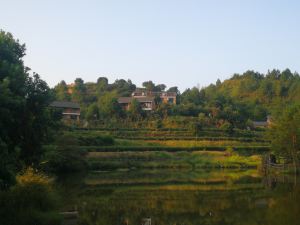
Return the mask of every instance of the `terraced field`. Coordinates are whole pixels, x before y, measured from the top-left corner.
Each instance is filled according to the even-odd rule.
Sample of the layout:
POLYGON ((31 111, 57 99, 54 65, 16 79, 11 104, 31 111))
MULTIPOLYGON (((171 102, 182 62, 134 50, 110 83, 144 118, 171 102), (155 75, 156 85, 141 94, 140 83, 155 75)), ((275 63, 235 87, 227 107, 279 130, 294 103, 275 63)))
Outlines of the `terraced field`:
POLYGON ((139 168, 234 168, 258 167, 261 162, 261 155, 269 150, 269 143, 265 141, 263 132, 259 131, 237 130, 230 134, 218 129, 209 129, 203 130, 196 136, 190 131, 186 129, 164 129, 154 130, 153 129, 95 129, 91 130, 81 129, 66 132, 65 135, 69 135, 79 140, 79 146, 73 146, 87 152, 87 160, 90 169, 102 169, 106 170, 110 169, 139 168), (106 137, 112 137, 112 140, 106 137))

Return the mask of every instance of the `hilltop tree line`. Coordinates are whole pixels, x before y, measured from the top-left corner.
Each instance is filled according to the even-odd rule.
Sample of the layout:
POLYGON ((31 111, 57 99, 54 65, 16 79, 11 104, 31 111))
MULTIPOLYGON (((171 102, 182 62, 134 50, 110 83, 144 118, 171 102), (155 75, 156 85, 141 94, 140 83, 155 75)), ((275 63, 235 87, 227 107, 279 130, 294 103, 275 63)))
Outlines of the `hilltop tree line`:
POLYGON ((62 100, 78 102, 81 106, 83 119, 92 120, 104 120, 107 118, 125 119, 130 117, 135 118, 164 118, 170 116, 185 116, 198 117, 202 124, 208 126, 225 126, 243 127, 247 126, 249 120, 266 120, 268 114, 276 114, 282 107, 300 101, 300 78, 297 72, 292 73, 289 69, 281 71, 275 69, 265 74, 252 71, 247 71, 242 74, 235 74, 229 79, 222 82, 218 79, 216 83, 200 89, 196 87, 187 89, 181 94, 176 86, 168 88, 165 84, 156 84, 151 81, 145 81, 142 86, 149 91, 157 92, 161 91, 176 92, 177 96, 177 105, 163 103, 156 98, 157 108, 152 112, 144 113, 136 100, 134 99, 128 112, 122 110, 117 101, 118 97, 130 96, 137 86, 130 80, 119 79, 110 84, 106 77, 99 77, 96 82, 84 82, 81 78, 77 78, 71 88, 63 80, 53 88, 57 100, 62 100))

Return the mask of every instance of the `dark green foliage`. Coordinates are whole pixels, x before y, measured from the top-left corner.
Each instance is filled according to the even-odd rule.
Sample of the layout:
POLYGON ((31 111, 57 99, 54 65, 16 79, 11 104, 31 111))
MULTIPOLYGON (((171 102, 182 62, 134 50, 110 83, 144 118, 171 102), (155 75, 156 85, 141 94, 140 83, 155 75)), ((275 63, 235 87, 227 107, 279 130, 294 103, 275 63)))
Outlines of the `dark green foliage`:
MULTIPOLYGON (((1 165, 1 175, 6 176, 24 164, 30 165, 37 164, 42 154, 41 145, 48 140, 51 133, 51 128, 59 126, 55 119, 56 113, 47 107, 53 99, 48 85, 35 73, 31 77, 29 73, 30 69, 25 67, 22 59, 25 54, 25 46, 16 41, 10 33, 0 31, 0 121, 0 145, 5 146, 1 150, 1 158, 5 157, 4 166, 1 165)), ((3 178, 1 177, 2 182, 3 178)))
POLYGON ((294 105, 287 108, 282 112, 282 111, 275 117, 270 129, 268 129, 268 136, 272 144, 272 148, 278 155, 286 157, 292 159, 295 167, 295 171, 297 170, 297 166, 299 162, 300 144, 300 107, 299 103, 294 105))
POLYGON ((90 120, 95 120, 99 119, 100 116, 99 111, 98 105, 95 103, 93 103, 89 105, 87 109, 87 111, 85 117, 87 120, 92 121, 90 120))
POLYGON ((123 113, 121 106, 119 105, 117 100, 116 93, 114 92, 110 92, 112 93, 107 92, 99 99, 98 103, 99 113, 101 118, 110 118, 115 117, 113 118, 118 118, 122 117, 123 113))
POLYGON ((13 156, 12 156, 8 153, 8 149, 5 143, 2 142, 1 137, 0 139, 0 190, 9 188, 9 186, 13 185, 15 182, 15 170, 14 166, 15 164, 13 156))
POLYGON ((182 93, 181 98, 181 103, 184 104, 191 103, 197 105, 199 105, 203 103, 204 97, 202 93, 198 88, 195 87, 191 89, 188 89, 182 93))
POLYGON ((138 120, 142 118, 144 114, 144 113, 142 109, 141 104, 135 99, 134 98, 131 102, 128 112, 128 116, 132 119, 130 120, 138 120))
POLYGON ((77 102, 83 102, 85 100, 86 92, 86 87, 83 80, 80 78, 76 78, 74 82, 74 86, 72 96, 72 101, 77 102))
POLYGON ((41 166, 44 170, 60 174, 63 173, 75 172, 84 171, 86 167, 85 157, 86 151, 76 148, 79 141, 75 138, 71 136, 63 135, 58 137, 54 145, 46 146, 45 148, 45 152, 44 156, 42 160, 41 166))
POLYGON ((201 130, 202 132, 203 127, 201 123, 199 122, 195 122, 197 123, 192 123, 190 128, 192 133, 192 134, 197 136, 200 135, 201 130))
POLYGON ((225 122, 220 128, 224 130, 225 132, 229 134, 233 134, 234 130, 233 129, 233 125, 231 123, 227 122, 225 122))
POLYGON ((68 88, 66 83, 63 79, 61 82, 54 87, 54 90, 56 95, 56 99, 62 101, 70 101, 71 97, 69 93, 68 92, 68 88))
POLYGON ((101 136, 79 136, 77 137, 78 143, 79 145, 84 146, 107 146, 112 145, 114 144, 114 140, 111 136, 105 135, 101 136))
POLYGON ((142 83, 143 87, 147 89, 149 91, 154 91, 155 87, 155 84, 151 81, 146 81, 142 83))
MULTIPOLYGON (((153 121, 158 118, 162 119, 172 116, 198 117, 202 113, 201 121, 205 121, 202 126, 209 127, 219 127, 229 123, 235 128, 240 128, 244 129, 250 125, 248 121, 254 120, 265 121, 267 117, 279 108, 284 107, 294 102, 300 101, 300 79, 299 74, 287 69, 283 71, 275 70, 270 71, 266 74, 262 74, 254 71, 247 71, 242 74, 235 74, 229 79, 223 81, 217 80, 216 85, 212 84, 204 88, 195 87, 186 89, 181 95, 177 87, 170 87, 167 91, 177 93, 176 101, 177 105, 167 104, 162 104, 160 98, 156 96, 155 101, 157 107, 152 112, 148 112, 141 118, 136 119, 141 123, 141 119, 153 121)), ((109 123, 111 119, 122 121, 123 120, 127 121, 132 119, 132 113, 127 114, 120 108, 118 108, 117 97, 131 96, 136 87, 129 79, 128 81, 120 79, 109 85, 107 78, 101 76, 96 83, 89 83, 77 82, 86 87, 86 92, 81 95, 86 97, 81 99, 82 112, 91 112, 86 114, 87 120, 96 120, 93 115, 97 115, 97 110, 99 115, 97 119, 109 123), (98 110, 96 108, 93 104, 97 104, 98 110)), ((166 86, 163 84, 156 85, 151 80, 143 82, 143 86, 146 90, 154 93, 165 90, 166 86)))
POLYGON ((50 146, 46 147, 45 146, 46 150, 42 163, 41 167, 42 165, 43 170, 54 173, 59 174, 74 172, 78 172, 85 171, 87 167, 86 163, 85 158, 86 151, 77 148, 73 146, 69 146, 63 145, 61 146, 50 146))
POLYGON ((17 185, 7 191, 0 192, 0 203, 1 207, 0 212, 0 225, 10 225, 14 224, 23 225, 31 225, 35 224, 46 225, 56 225, 61 223, 61 218, 59 215, 57 210, 58 206, 58 201, 57 197, 54 192, 49 189, 50 188, 40 184, 32 184, 24 186, 17 185))

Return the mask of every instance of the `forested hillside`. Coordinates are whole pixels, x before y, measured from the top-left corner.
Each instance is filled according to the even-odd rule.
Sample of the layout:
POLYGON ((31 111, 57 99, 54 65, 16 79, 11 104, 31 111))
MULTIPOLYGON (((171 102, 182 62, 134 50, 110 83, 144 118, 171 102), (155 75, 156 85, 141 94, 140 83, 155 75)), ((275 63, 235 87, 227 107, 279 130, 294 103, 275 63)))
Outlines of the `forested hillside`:
POLYGON ((138 87, 129 80, 128 81, 121 79, 109 84, 107 77, 99 77, 96 83, 90 82, 85 83, 81 78, 77 78, 72 85, 68 85, 62 80, 54 89, 57 100, 67 100, 79 102, 82 108, 82 118, 89 120, 99 120, 107 118, 125 119, 132 118, 146 119, 153 118, 159 118, 163 119, 169 116, 186 116, 197 117, 204 126, 215 126, 232 125, 236 127, 245 127, 250 120, 266 120, 267 115, 274 115, 283 107, 300 102, 300 78, 297 72, 292 73, 289 69, 283 71, 275 70, 270 71, 266 74, 262 74, 254 71, 248 71, 242 74, 235 74, 229 79, 222 81, 218 80, 216 83, 200 89, 195 87, 186 90, 180 93, 177 87, 171 87, 167 89, 165 84, 155 84, 151 81, 147 81, 143 83, 143 87, 150 91, 171 91, 177 93, 177 105, 171 105, 160 103, 156 110, 150 113, 143 112, 135 105, 136 109, 129 110, 129 112, 124 112, 117 102, 117 98, 123 96, 129 96, 138 87))
POLYGON ((235 74, 229 79, 223 82, 217 81, 215 85, 211 85, 205 89, 206 98, 210 99, 219 96, 227 96, 237 102, 252 105, 255 109, 253 113, 253 117, 262 117, 261 114, 264 111, 271 113, 272 111, 289 104, 300 102, 300 78, 298 73, 293 73, 288 69, 283 71, 275 70, 269 71, 266 75, 251 71, 248 71, 242 74, 235 74))

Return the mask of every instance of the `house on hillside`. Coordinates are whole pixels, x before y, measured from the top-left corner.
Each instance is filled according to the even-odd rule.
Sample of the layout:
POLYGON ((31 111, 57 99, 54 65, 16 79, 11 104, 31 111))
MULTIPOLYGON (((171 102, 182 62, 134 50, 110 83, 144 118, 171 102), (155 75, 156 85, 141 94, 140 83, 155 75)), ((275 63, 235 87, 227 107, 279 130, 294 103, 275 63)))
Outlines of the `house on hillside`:
POLYGON ((135 99, 141 104, 141 108, 146 111, 150 111, 154 109, 155 108, 155 104, 154 97, 120 97, 119 99, 118 97, 118 102, 124 110, 129 110, 130 105, 133 99, 135 99))
POLYGON ((55 108, 63 110, 62 111, 63 119, 70 119, 79 121, 80 115, 80 105, 77 103, 65 101, 55 101, 51 103, 50 106, 55 108))
POLYGON ((254 128, 266 128, 270 126, 272 122, 272 120, 271 116, 267 116, 267 120, 265 121, 252 121, 252 124, 254 128))
POLYGON ((136 99, 141 105, 143 110, 148 111, 155 109, 155 97, 159 96, 162 102, 165 103, 172 104, 176 104, 176 96, 177 96, 176 92, 159 92, 149 91, 144 88, 137 88, 131 95, 131 97, 122 97, 118 98, 118 101, 124 110, 128 110, 130 106, 131 100, 136 99))
POLYGON ((149 91, 144 88, 138 88, 132 93, 132 97, 136 98, 139 97, 152 97, 159 96, 161 98, 162 102, 167 103, 176 104, 176 99, 177 93, 175 92, 161 92, 149 91))

